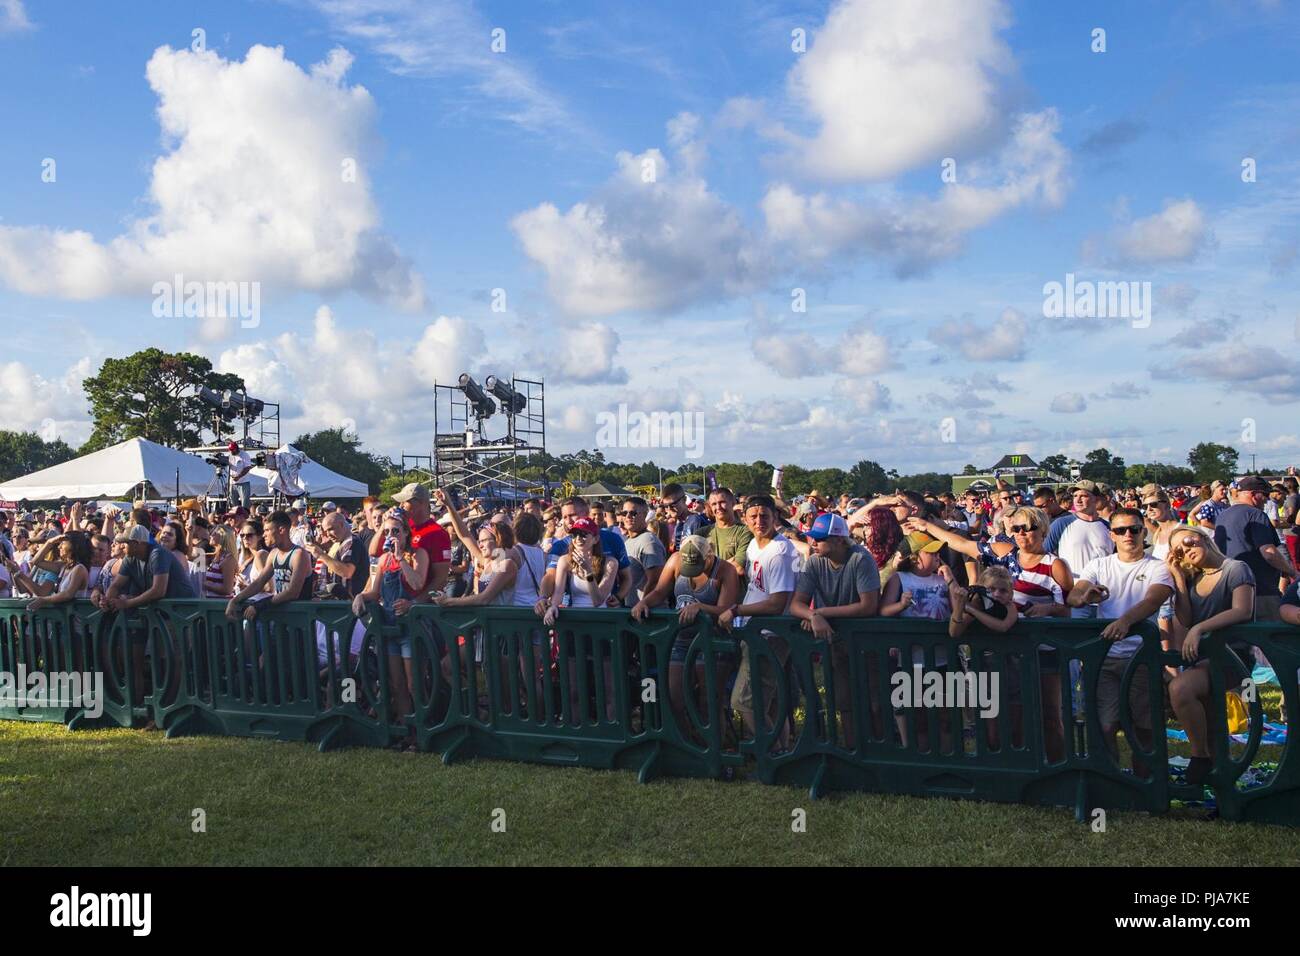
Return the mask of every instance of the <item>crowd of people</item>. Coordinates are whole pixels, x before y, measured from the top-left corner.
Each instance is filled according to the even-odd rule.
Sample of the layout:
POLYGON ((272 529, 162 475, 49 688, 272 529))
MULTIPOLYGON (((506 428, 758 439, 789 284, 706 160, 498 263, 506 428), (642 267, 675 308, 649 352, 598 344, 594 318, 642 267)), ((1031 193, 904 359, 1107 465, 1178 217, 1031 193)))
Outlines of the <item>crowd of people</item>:
MULTIPOLYGON (((1296 562, 1300 489, 1291 475, 1276 484, 1250 476, 1197 487, 1112 488, 1090 480, 1023 490, 1005 482, 959 495, 899 491, 867 500, 810 492, 786 500, 782 487, 741 498, 724 486, 693 497, 679 484, 666 484, 655 502, 634 495, 612 502, 573 497, 552 504, 535 497, 513 504, 460 500, 452 493, 411 482, 387 505, 368 497, 353 509, 298 499, 288 508, 183 501, 173 512, 66 504, 51 510, 0 514, 0 596, 26 597, 32 610, 85 597, 106 612, 128 611, 161 599, 201 598, 225 600, 228 617, 254 622, 266 608, 297 601, 348 600, 358 619, 371 612, 391 626, 415 604, 531 606, 539 622, 532 639, 540 651, 570 608, 616 609, 642 620, 655 608, 673 608, 684 626, 669 663, 669 697, 682 723, 683 674, 693 626, 702 614, 728 632, 754 617, 791 614, 819 639, 830 639, 844 731, 851 744, 855 734, 845 642, 834 640, 840 621, 877 616, 947 621, 950 637, 1010 631, 1020 619, 1102 618, 1110 648, 1098 683, 1098 716, 1113 751, 1119 729, 1121 676, 1142 642, 1133 629, 1144 620, 1158 626, 1164 647, 1180 653, 1184 664, 1164 670, 1169 700, 1192 745, 1188 781, 1199 782, 1210 772, 1209 677, 1201 643, 1216 630, 1254 620, 1300 625, 1296 562)), ((1064 755, 1062 692, 1070 677, 1055 646, 1037 645, 1044 739, 1050 760, 1064 755)), ((753 732, 754 680, 762 680, 767 726, 780 727, 774 675, 751 665, 746 643, 738 660, 723 663, 734 683, 725 700, 753 732)), ((413 682, 411 639, 397 636, 388 649, 397 716, 410 713, 413 682)), ((1130 684, 1130 707, 1139 742, 1149 747, 1152 723, 1147 679, 1130 684)), ((780 634, 761 632, 779 661, 787 661, 790 649, 780 634)), ((349 646, 352 665, 366 633, 359 619, 349 646)), ((1250 646, 1234 646, 1246 675, 1254 662, 1250 646)), ((318 629, 318 663, 330 662, 323 626, 318 629)), ((941 654, 931 663, 939 668, 972 666, 941 654)), ((878 732, 881 716, 873 700, 871 719, 878 732)), ((485 660, 480 634, 474 659, 485 660)))

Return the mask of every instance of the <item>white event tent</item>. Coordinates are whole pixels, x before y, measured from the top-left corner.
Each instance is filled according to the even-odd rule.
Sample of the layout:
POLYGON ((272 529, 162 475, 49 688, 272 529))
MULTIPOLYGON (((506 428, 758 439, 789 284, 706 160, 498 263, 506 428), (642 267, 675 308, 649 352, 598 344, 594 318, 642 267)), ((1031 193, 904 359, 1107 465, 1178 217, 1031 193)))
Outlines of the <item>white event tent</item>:
MULTIPOLYGON (((108 497, 134 498, 143 482, 150 482, 158 495, 190 497, 205 494, 220 494, 221 488, 214 480, 214 468, 200 457, 140 438, 133 438, 121 443, 55 466, 0 484, 0 499, 33 501, 108 497)), ((344 476, 308 459, 299 472, 299 482, 311 498, 361 498, 369 493, 365 484, 344 476)), ((248 476, 253 496, 267 495, 267 480, 273 472, 258 468, 248 476)))
POLYGON ((1 484, 0 498, 11 500, 56 500, 60 498, 79 499, 102 497, 131 498, 145 480, 150 482, 160 496, 192 496, 206 493, 215 471, 199 457, 140 438, 133 438, 118 444, 1 484))

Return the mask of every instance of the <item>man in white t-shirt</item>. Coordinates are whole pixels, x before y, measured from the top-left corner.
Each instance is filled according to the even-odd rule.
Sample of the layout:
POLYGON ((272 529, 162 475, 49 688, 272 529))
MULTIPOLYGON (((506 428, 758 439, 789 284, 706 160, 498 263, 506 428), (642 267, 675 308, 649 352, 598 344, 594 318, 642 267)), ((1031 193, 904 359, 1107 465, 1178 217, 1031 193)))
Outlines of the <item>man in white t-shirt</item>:
MULTIPOLYGON (((1074 509, 1069 520, 1060 531, 1055 553, 1066 563, 1074 577, 1078 578, 1084 568, 1094 559, 1108 555, 1115 551, 1107 522, 1097 515, 1101 499, 1099 485, 1089 480, 1081 480, 1070 488, 1074 509)), ((1094 613, 1091 607, 1072 610, 1072 617, 1093 617, 1094 613)))
MULTIPOLYGON (((1165 563, 1145 555, 1145 527, 1140 511, 1124 508, 1113 512, 1109 533, 1114 542, 1115 554, 1093 558, 1079 573, 1066 602, 1075 607, 1097 604, 1100 619, 1113 619, 1100 633, 1104 639, 1114 642, 1102 666, 1097 685, 1097 704, 1101 726, 1112 755, 1118 757, 1117 734, 1120 727, 1119 695, 1122 677, 1131 659, 1142 646, 1142 637, 1128 634, 1134 625, 1144 620, 1154 624, 1160 608, 1172 595, 1175 584, 1165 563)), ((1139 742, 1144 749, 1150 748, 1153 723, 1149 690, 1150 677, 1141 666, 1132 679, 1129 698, 1131 718, 1139 742)), ((1148 770, 1133 751, 1133 768, 1136 775, 1146 778, 1148 770)))
POLYGON ((253 464, 252 460, 246 452, 241 450, 237 442, 231 441, 228 445, 227 465, 229 474, 230 494, 230 501, 240 507, 248 508, 250 501, 251 492, 250 483, 244 480, 252 470, 253 464))
MULTIPOLYGON (((749 616, 782 615, 786 613, 797 584, 796 560, 799 556, 793 542, 777 533, 777 508, 774 500, 768 495, 754 495, 747 499, 745 505, 745 521, 755 539, 749 543, 746 553, 748 588, 743 602, 724 611, 718 618, 719 625, 726 630, 745 626, 749 616)), ((777 678, 770 660, 758 666, 761 683, 766 727, 777 733, 777 747, 787 747, 788 731, 784 716, 778 713, 777 678)), ((731 699, 732 708, 740 713, 746 729, 753 736, 755 729, 752 688, 752 672, 748 644, 742 641, 742 657, 731 699)), ((785 639, 765 629, 760 634, 777 658, 778 666, 784 668, 789 656, 789 648, 785 639)))

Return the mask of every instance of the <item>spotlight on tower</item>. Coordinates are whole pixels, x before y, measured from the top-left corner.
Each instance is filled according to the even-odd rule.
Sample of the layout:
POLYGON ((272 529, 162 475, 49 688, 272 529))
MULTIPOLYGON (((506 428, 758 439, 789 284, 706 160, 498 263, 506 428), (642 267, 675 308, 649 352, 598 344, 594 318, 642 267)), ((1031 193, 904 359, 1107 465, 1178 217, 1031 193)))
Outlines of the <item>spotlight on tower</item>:
POLYGON ((467 373, 462 373, 459 378, 459 386, 469 401, 473 405, 476 417, 480 419, 485 419, 496 413, 496 406, 492 399, 486 394, 478 383, 467 373))
POLYGON ((503 411, 508 415, 517 414, 523 411, 527 405, 527 398, 519 393, 508 383, 493 375, 489 375, 485 380, 486 388, 499 399, 503 411))

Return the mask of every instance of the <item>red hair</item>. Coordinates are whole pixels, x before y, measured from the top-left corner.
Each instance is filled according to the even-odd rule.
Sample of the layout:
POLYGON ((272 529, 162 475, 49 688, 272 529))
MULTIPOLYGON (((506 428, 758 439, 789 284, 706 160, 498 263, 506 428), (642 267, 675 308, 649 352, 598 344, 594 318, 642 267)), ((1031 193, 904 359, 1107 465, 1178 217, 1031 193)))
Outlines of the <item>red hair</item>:
POLYGON ((899 547, 903 537, 902 527, 890 508, 878 507, 867 513, 867 524, 866 547, 876 561, 878 567, 882 567, 899 547))

